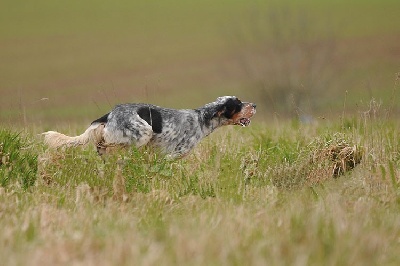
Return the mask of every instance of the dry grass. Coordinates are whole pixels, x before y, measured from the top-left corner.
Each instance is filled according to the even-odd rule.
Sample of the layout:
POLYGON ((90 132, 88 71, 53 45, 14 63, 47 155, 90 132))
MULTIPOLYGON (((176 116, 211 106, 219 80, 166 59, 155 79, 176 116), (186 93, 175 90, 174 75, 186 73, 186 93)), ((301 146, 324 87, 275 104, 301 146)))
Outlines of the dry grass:
MULTIPOLYGON (((220 130, 201 143, 190 156, 183 160, 171 163, 147 151, 132 150, 127 154, 117 154, 104 164, 93 150, 69 149, 60 154, 42 155, 35 185, 25 190, 16 181, 0 189, 0 242, 3 247, 0 251, 1 261, 8 265, 57 265, 64 264, 105 265, 124 264, 159 265, 250 264, 254 265, 277 264, 334 264, 369 265, 396 264, 400 261, 398 254, 400 246, 399 192, 400 129, 389 121, 381 121, 370 118, 367 124, 360 119, 349 130, 335 125, 253 125, 248 128, 226 128, 220 130)), ((43 148, 37 143, 34 152, 43 148)))
POLYGON ((361 161, 363 154, 359 145, 352 143, 345 139, 345 135, 341 134, 336 134, 331 139, 323 141, 320 139, 315 140, 311 145, 313 150, 309 160, 307 162, 308 167, 312 169, 308 175, 307 179, 310 186, 311 185, 323 181, 320 177, 331 177, 336 178, 355 168, 361 161))

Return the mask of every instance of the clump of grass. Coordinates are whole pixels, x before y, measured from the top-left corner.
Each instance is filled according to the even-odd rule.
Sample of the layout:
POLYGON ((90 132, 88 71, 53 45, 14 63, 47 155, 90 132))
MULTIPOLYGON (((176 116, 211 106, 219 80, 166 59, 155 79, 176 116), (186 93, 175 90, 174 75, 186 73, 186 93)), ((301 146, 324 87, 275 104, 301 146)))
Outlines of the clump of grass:
POLYGON ((361 148, 356 144, 347 136, 341 133, 337 133, 332 136, 328 136, 326 139, 318 138, 310 144, 308 148, 311 149, 311 156, 309 163, 312 168, 307 178, 311 184, 318 183, 321 176, 337 178, 356 167, 361 161, 363 152, 361 148))
POLYGON ((362 161, 362 149, 350 139, 350 137, 340 132, 335 134, 315 138, 309 145, 291 152, 293 153, 297 152, 296 159, 289 161, 285 159, 278 163, 268 168, 268 175, 272 183, 276 186, 281 188, 290 189, 316 185, 330 178, 336 178, 351 170, 362 161))
POLYGON ((37 155, 32 148, 28 148, 31 144, 19 134, 6 129, 0 129, 0 185, 4 187, 13 182, 17 182, 22 188, 27 189, 35 183, 37 170, 37 155))

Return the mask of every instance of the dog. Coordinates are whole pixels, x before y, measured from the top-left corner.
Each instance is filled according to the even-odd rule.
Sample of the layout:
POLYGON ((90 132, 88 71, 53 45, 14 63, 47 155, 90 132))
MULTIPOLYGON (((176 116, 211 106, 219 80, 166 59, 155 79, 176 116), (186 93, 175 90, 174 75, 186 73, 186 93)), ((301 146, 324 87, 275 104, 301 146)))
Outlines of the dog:
POLYGON ((126 147, 134 145, 138 148, 147 145, 155 148, 172 160, 186 156, 203 138, 207 136, 219 127, 227 125, 239 125, 245 127, 249 125, 253 116, 256 112, 256 104, 248 102, 243 102, 234 96, 218 97, 215 102, 209 103, 197 109, 175 109, 165 108, 150 104, 138 103, 131 103, 116 105, 112 111, 93 121, 87 130, 82 134, 78 136, 72 137, 53 131, 44 132, 44 141, 50 148, 69 147, 84 145, 92 141, 96 146, 98 154, 102 155, 106 153, 108 148, 118 146, 126 147))

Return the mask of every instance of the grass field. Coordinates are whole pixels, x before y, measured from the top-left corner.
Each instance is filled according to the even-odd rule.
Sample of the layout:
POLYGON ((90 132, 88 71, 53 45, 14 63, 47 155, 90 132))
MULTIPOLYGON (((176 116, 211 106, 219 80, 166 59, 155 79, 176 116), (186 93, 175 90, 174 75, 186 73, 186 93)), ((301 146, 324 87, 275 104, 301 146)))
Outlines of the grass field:
POLYGON ((0 262, 5 265, 400 265, 400 130, 398 120, 400 112, 400 15, 400 1, 391 0, 319 1, 246 1, 242 0, 166 1, 65 1, 45 0, 26 2, 4 0, 0 4, 0 228, 0 262), (104 164, 92 147, 55 152, 47 150, 38 134, 47 130, 55 130, 74 135, 82 132, 90 122, 109 111, 115 103, 143 101, 174 108, 196 108, 222 95, 235 95, 246 101, 257 102, 257 113, 249 128, 227 127, 219 130, 206 139, 185 159, 170 163, 150 150, 131 150, 114 154, 104 164))
POLYGON ((19 135, 8 131, 1 132, 3 146, 0 176, 3 185, 0 189, 0 240, 1 245, 0 258, 5 265, 57 265, 61 264, 106 265, 160 265, 263 265, 267 264, 322 265, 397 265, 400 261, 398 251, 400 247, 400 130, 398 124, 387 120, 375 110, 360 117, 355 117, 336 124, 305 125, 294 123, 253 124, 248 128, 222 128, 202 142, 188 158, 171 163, 146 150, 115 154, 104 164, 92 147, 87 149, 71 149, 64 152, 45 152, 43 145, 32 133, 19 135), (345 146, 362 159, 354 169, 348 168, 344 174, 333 176, 342 162, 327 156, 327 152, 345 146))

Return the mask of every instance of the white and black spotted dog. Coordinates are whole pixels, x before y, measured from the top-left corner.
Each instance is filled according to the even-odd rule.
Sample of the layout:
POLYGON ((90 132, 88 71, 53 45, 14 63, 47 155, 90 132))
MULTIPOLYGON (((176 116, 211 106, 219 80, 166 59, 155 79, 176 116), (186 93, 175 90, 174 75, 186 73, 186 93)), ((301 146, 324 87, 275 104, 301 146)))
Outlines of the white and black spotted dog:
POLYGON ((56 148, 66 146, 73 146, 84 145, 91 141, 95 144, 100 155, 105 154, 108 148, 118 146, 127 146, 134 145, 138 147, 149 145, 159 150, 169 158, 174 159, 182 157, 188 154, 202 138, 206 137, 218 127, 226 125, 235 125, 248 126, 252 117, 256 112, 256 104, 247 102, 243 102, 234 96, 219 97, 216 101, 196 109, 173 109, 165 108, 149 104, 137 103, 132 103, 116 105, 111 112, 92 122, 89 128, 82 134, 78 136, 72 137, 53 131, 44 132, 45 142, 49 147, 56 148))

